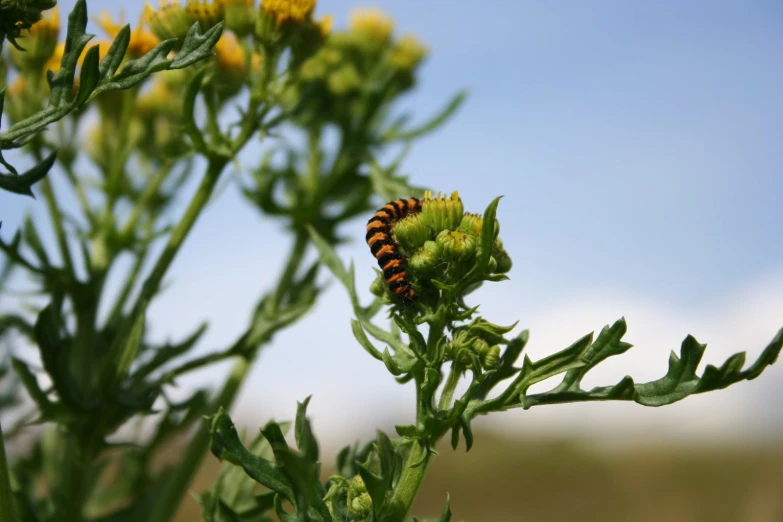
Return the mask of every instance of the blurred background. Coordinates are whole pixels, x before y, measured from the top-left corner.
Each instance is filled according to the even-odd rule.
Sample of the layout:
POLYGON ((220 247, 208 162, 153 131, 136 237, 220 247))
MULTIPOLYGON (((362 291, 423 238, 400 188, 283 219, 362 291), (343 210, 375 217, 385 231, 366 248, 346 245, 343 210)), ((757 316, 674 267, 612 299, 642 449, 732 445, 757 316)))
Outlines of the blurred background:
MULTIPOLYGON (((709 346, 702 365, 722 363, 731 353, 746 350, 754 360, 783 324, 783 176, 783 155, 783 3, 769 1, 551 2, 461 0, 457 2, 318 0, 317 14, 334 14, 336 27, 345 26, 350 10, 371 5, 388 12, 400 33, 413 32, 431 47, 420 84, 400 108, 422 121, 460 88, 470 89, 468 101, 444 128, 419 143, 403 164, 413 184, 443 191, 459 190, 467 210, 480 213, 494 196, 504 195, 498 213, 503 241, 514 262, 510 282, 484 287, 471 297, 490 321, 531 329, 530 356, 537 359, 624 315, 634 349, 588 374, 584 386, 613 384, 629 373, 637 382, 657 379, 666 372, 669 355, 689 333, 709 346)), ((565 520, 783 521, 783 365, 777 364, 755 380, 659 409, 623 403, 563 405, 501 414, 475 421, 476 443, 470 453, 444 446, 428 477, 416 513, 434 516, 450 492, 455 521, 565 520)), ((264 351, 235 408, 234 419, 252 431, 270 419, 292 419, 297 401, 313 394, 309 412, 323 446, 324 474, 339 447, 412 421, 414 389, 401 386, 357 345, 350 330, 351 309, 345 291, 334 283, 315 311, 297 327, 284 332, 264 351)), ((171 269, 170 288, 148 311, 155 336, 181 338, 203 319, 211 324, 200 349, 206 352, 226 346, 244 326, 259 291, 272 285, 288 241, 274 221, 262 221, 231 184, 204 214, 171 269)), ((356 263, 358 287, 367 289, 374 276, 361 218, 344 231, 356 240, 340 249, 344 259, 356 263)), ((4 235, 18 228, 26 211, 43 216, 42 204, 0 192, 4 235)), ((91 16, 105 8, 135 24, 144 3, 88 0, 91 16)), ((221 381, 222 375, 216 370, 183 378, 182 386, 221 381)), ((194 489, 203 489, 218 465, 210 458, 194 489)), ((180 520, 197 520, 198 503, 188 498, 180 520)), ((260 151, 247 147, 244 158, 252 165, 260 151)), ((59 0, 62 14, 69 12, 74 0, 59 0)))

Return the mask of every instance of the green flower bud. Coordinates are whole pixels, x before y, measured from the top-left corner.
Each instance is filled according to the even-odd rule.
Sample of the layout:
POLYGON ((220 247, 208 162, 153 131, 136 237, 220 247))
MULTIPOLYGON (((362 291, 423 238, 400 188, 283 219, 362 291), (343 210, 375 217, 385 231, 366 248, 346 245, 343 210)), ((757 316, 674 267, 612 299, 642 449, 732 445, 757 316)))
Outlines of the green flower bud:
POLYGON ((389 56, 389 60, 392 67, 405 71, 409 71, 418 66, 428 53, 427 47, 420 42, 417 38, 411 35, 405 35, 398 41, 392 49, 389 56))
MULTIPOLYGON (((483 224, 483 219, 481 215, 476 213, 465 213, 459 225, 458 229, 479 238, 481 235, 483 224)), ((497 238, 499 231, 499 223, 496 219, 494 230, 494 237, 497 238)))
POLYGON ((254 30, 255 22, 255 12, 253 0, 223 0, 224 4, 224 11, 226 28, 234 32, 237 36, 242 37, 247 35, 254 30))
POLYGON ((327 81, 327 86, 330 92, 335 95, 345 95, 352 91, 358 90, 361 84, 361 80, 355 66, 346 64, 329 74, 327 81))
POLYGON ((465 259, 471 256, 475 255, 477 245, 475 237, 460 231, 443 230, 438 235, 435 242, 441 247, 445 256, 457 261, 465 259))
POLYGON ((370 286, 370 290, 372 294, 377 296, 381 296, 385 294, 387 289, 387 284, 382 276, 377 276, 373 281, 370 286))
POLYGON ((430 230, 420 213, 410 214, 401 220, 395 223, 393 229, 394 234, 401 247, 407 252, 411 252, 422 246, 430 239, 431 235, 430 230))
POLYGON ((327 67, 323 59, 319 54, 302 63, 299 73, 301 79, 306 82, 311 82, 325 78, 327 71, 327 67))
POLYGON ((169 39, 176 39, 180 41, 184 38, 188 31, 195 21, 182 5, 173 2, 160 5, 159 9, 155 10, 150 4, 147 4, 144 11, 152 33, 162 40, 169 39))
POLYGON ((422 247, 413 254, 409 260, 409 266, 413 271, 420 272, 426 272, 433 269, 435 267, 440 263, 441 248, 435 241, 426 241, 422 247))
POLYGON ((503 245, 500 239, 496 239, 493 246, 493 256, 497 261, 497 267, 491 272, 496 273, 507 273, 512 267, 512 262, 510 257, 503 247, 503 245))
POLYGON ((360 475, 355 475, 349 483, 347 495, 347 502, 350 513, 357 516, 356 518, 362 518, 368 516, 372 511, 372 500, 360 475))
POLYGON ((462 219, 464 211, 464 207, 457 191, 453 192, 449 199, 438 194, 434 199, 431 191, 426 191, 422 203, 422 210, 420 214, 432 231, 436 233, 445 230, 453 230, 458 226, 462 219))

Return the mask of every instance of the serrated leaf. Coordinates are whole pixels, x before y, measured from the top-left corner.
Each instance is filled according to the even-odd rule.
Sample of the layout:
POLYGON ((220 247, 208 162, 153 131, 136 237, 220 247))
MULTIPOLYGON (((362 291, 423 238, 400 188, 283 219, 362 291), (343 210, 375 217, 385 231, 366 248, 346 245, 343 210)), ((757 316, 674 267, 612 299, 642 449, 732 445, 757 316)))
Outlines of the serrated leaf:
POLYGON ((211 451, 221 460, 226 460, 243 468, 247 474, 257 482, 278 493, 291 502, 295 501, 291 484, 285 476, 273 462, 249 452, 240 441, 238 434, 228 414, 221 408, 218 412, 209 418, 209 430, 212 438, 211 451))
POLYGON ((375 444, 374 445, 375 452, 378 458, 380 470, 378 474, 373 473, 370 469, 367 463, 358 463, 358 471, 373 502, 373 511, 377 518, 384 503, 387 494, 391 489, 394 476, 396 459, 393 447, 389 438, 382 431, 378 430, 375 444))
MULTIPOLYGON (((742 371, 745 361, 745 352, 740 352, 729 357, 719 368, 709 364, 700 378, 696 372, 707 346, 699 343, 690 335, 683 341, 679 355, 671 352, 667 374, 660 379, 646 383, 636 384, 630 376, 624 377, 616 386, 596 387, 589 391, 584 391, 570 387, 528 396, 520 397, 520 405, 527 408, 538 405, 559 403, 604 400, 632 400, 642 405, 655 407, 674 403, 691 395, 725 388, 740 381, 754 379, 768 366, 774 363, 783 348, 783 329, 781 329, 754 363, 746 370, 742 371)), ((623 349, 619 344, 615 344, 615 351, 623 349)))
POLYGON ((221 21, 201 36, 198 21, 190 27, 187 33, 180 49, 175 58, 170 65, 170 69, 180 69, 185 68, 201 60, 215 55, 212 49, 222 35, 223 25, 221 21))

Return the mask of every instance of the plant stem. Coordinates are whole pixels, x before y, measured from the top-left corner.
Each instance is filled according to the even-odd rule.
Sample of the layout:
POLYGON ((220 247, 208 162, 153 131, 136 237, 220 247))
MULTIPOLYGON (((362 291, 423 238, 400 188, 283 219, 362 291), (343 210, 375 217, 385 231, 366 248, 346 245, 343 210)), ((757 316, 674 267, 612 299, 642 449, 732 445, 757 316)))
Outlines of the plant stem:
MULTIPOLYGON (((211 438, 209 432, 201 424, 189 444, 179 464, 166 483, 166 489, 160 496, 156 506, 147 522, 170 522, 173 518, 191 481, 202 462, 207 452, 211 438)), ((220 406, 227 410, 231 407, 260 349, 260 345, 255 348, 251 355, 239 358, 233 367, 226 382, 218 396, 205 412, 214 413, 220 406)), ((285 286, 289 285, 301 262, 308 242, 307 236, 303 235, 297 237, 283 272, 278 282, 274 295, 283 296, 285 286)), ((234 346, 240 343, 244 343, 248 336, 247 331, 234 346)), ((252 323, 248 330, 252 329, 252 323)))
POLYGON ((8 470, 8 465, 6 457, 2 432, 2 426, 0 426, 0 522, 16 522, 13 511, 13 498, 10 481, 10 474, 8 470))
POLYGON ((172 232, 168 242, 148 277, 145 281, 136 304, 138 307, 157 293, 159 287, 167 271, 203 209, 209 201, 218 180, 228 160, 222 157, 212 157, 209 161, 206 173, 198 189, 181 220, 172 232))
POLYGON ((388 506, 379 519, 383 522, 404 522, 422 484, 430 459, 428 448, 419 440, 414 441, 398 483, 395 488, 388 506))
POLYGON ((452 364, 450 372, 445 385, 444 386, 439 403, 439 410, 447 410, 451 403, 460 377, 462 373, 462 369, 455 361, 452 364))
MULTIPOLYGON (((170 522, 174 517, 181 503, 187 488, 201 464, 210 441, 210 433, 200 423, 193 438, 190 442, 179 464, 165 484, 165 490, 159 495, 157 504, 147 522, 170 522)), ((240 388, 251 367, 251 361, 241 357, 234 365, 227 381, 218 397, 213 403, 209 411, 214 411, 221 406, 227 409, 233 403, 240 388)))

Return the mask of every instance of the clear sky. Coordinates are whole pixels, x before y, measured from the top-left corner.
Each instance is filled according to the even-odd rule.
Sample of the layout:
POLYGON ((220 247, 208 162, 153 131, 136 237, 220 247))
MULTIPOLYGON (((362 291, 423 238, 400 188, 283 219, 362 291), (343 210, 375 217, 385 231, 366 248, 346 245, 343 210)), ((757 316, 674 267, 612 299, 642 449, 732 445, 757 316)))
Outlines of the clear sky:
MULTIPOLYGON (((372 3, 395 18, 398 31, 415 33, 432 48, 417 90, 400 105, 420 120, 438 109, 458 88, 471 89, 467 103, 443 129, 417 143, 404 165, 413 183, 444 191, 459 190, 468 210, 481 211, 494 196, 504 194, 499 211, 502 238, 513 259, 512 281, 480 290, 475 298, 488 318, 532 329, 531 354, 536 358, 624 315, 630 324, 627 339, 638 347, 586 384, 610 384, 629 373, 638 379, 652 380, 665 374, 668 355, 689 332, 710 345, 705 360, 717 364, 732 352, 747 349, 754 358, 783 324, 783 243, 781 239, 783 179, 783 3, 770 1, 548 2, 506 1, 385 0, 372 3)), ((327 437, 357 428, 363 436, 411 420, 413 390, 400 391, 387 371, 358 347, 350 334, 348 301, 335 283, 312 316, 278 338, 265 352, 237 407, 262 425, 268 417, 290 418, 298 401, 312 393, 315 428, 327 437), (372 413, 379 400, 385 411, 372 413)), ((206 212, 172 268, 170 288, 150 310, 154 334, 182 336, 206 318, 212 325, 201 351, 226 346, 244 326, 251 306, 279 269, 288 241, 276 223, 264 221, 231 186, 206 212)), ((781 364, 754 381, 657 411, 626 404, 596 404, 507 413, 487 424, 514 430, 564 429, 623 435, 625 427, 636 434, 783 434, 781 364)), ((340 251, 345 260, 355 260, 360 288, 371 282, 373 261, 363 242, 363 217, 346 228, 355 241, 340 251)), ((25 209, 42 205, 0 192, 4 236, 17 227, 25 209)), ((369 4, 344 0, 319 0, 318 14, 334 13, 336 26, 345 25, 349 10, 369 4)), ((120 2, 88 1, 92 15, 105 7, 117 13, 120 2)), ((122 2, 129 19, 134 21, 144 3, 122 2)), ((251 148, 241 159, 252 167, 256 154, 251 148)), ((191 379, 200 382, 217 377, 214 372, 191 379)), ((73 0, 60 0, 61 9, 68 12, 73 0)))

